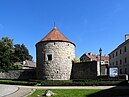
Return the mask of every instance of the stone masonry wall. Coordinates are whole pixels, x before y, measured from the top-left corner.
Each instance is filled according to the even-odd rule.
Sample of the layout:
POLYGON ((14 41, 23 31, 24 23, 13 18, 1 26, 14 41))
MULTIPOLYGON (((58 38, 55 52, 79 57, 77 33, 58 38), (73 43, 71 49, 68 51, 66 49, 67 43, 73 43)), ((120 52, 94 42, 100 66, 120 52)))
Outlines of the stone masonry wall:
POLYGON ((69 80, 70 78, 72 66, 72 61, 75 57, 75 47, 72 43, 66 42, 43 42, 45 43, 40 43, 36 45, 37 64, 37 77, 38 79, 55 80, 69 80), (48 55, 52 55, 52 60, 48 60, 48 55))
POLYGON ((72 72, 71 79, 97 79, 97 62, 95 61, 91 61, 93 62, 85 62, 77 63, 73 64, 72 68, 72 72))
POLYGON ((23 70, 11 70, 7 72, 0 72, 0 78, 3 79, 18 79, 23 80, 36 79, 36 74, 35 69, 25 69, 23 70))

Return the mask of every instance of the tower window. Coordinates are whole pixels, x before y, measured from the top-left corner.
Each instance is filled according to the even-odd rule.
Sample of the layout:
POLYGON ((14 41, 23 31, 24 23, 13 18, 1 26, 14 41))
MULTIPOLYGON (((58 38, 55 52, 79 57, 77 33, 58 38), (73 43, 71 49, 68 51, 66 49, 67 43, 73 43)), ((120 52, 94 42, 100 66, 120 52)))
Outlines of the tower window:
POLYGON ((48 54, 47 57, 48 57, 48 61, 51 61, 52 59, 52 54, 48 54))

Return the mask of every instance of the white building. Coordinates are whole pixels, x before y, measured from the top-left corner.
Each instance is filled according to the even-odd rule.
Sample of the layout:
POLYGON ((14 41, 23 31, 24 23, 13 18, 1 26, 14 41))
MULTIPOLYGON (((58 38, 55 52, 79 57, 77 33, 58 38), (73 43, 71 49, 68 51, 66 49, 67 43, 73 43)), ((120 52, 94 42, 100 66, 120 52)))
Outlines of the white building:
POLYGON ((109 59, 110 67, 118 67, 119 71, 118 73, 121 74, 129 74, 129 35, 125 35, 125 41, 121 44, 109 54, 109 59))

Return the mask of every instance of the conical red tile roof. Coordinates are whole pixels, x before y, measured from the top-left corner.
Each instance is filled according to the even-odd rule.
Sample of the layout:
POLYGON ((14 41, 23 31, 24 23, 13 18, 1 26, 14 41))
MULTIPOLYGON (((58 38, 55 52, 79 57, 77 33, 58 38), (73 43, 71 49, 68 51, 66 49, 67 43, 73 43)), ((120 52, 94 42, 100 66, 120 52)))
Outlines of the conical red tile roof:
POLYGON ((73 43, 67 38, 55 27, 42 39, 42 40, 37 43, 40 43, 50 41, 58 41, 69 42, 75 45, 74 43, 73 43))
POLYGON ((70 42, 58 29, 54 28, 55 29, 51 29, 53 30, 47 34, 41 41, 45 41, 56 40, 69 41, 70 42))

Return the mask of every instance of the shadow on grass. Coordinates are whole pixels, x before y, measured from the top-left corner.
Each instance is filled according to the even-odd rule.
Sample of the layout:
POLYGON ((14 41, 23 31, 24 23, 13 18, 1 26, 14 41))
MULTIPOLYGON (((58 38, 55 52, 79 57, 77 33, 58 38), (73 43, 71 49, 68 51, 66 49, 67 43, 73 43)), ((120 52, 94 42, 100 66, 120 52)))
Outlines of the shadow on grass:
POLYGON ((85 97, 129 97, 129 86, 116 86, 116 87, 109 89, 103 90, 93 94, 88 95, 85 97))

